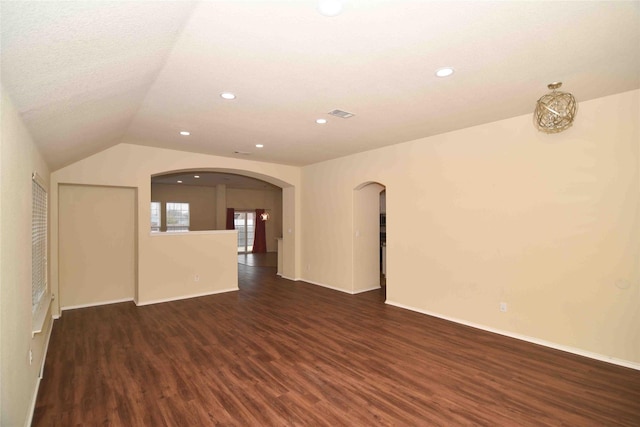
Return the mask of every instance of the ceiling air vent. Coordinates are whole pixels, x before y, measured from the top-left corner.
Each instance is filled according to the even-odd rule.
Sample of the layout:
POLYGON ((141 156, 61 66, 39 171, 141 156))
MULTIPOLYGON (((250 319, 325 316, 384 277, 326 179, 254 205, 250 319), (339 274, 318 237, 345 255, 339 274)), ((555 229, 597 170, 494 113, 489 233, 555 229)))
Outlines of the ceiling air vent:
POLYGON ((344 111, 336 109, 329 112, 328 114, 338 117, 343 118, 349 118, 355 116, 353 115, 355 114, 344 111))

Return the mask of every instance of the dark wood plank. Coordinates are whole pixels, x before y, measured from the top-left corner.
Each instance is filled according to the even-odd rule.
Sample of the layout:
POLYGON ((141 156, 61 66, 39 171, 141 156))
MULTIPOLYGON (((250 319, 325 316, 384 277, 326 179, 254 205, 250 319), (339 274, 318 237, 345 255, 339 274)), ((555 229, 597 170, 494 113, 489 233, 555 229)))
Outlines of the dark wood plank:
POLYGON ((255 253, 238 254, 238 263, 245 265, 251 266, 264 267, 277 267, 277 252, 267 252, 265 253, 255 253))
POLYGON ((383 289, 353 296, 307 284, 277 278, 273 268, 239 265, 240 292, 141 307, 128 303, 68 311, 55 323, 34 417, 33 426, 246 426, 475 425, 508 426, 519 425, 640 426, 640 372, 557 351, 385 305, 383 289))

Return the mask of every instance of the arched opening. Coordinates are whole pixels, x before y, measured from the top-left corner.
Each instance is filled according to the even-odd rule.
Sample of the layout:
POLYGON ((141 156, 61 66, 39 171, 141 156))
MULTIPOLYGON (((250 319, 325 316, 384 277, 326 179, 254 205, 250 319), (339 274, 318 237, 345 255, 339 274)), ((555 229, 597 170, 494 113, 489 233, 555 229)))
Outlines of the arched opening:
POLYGON ((150 176, 151 198, 151 233, 236 229, 238 237, 238 261, 242 264, 275 267, 279 266, 278 274, 287 277, 295 277, 295 244, 291 231, 294 227, 295 217, 295 190, 292 185, 277 178, 245 170, 217 168, 192 168, 188 169, 167 171, 150 176), (256 239, 260 235, 262 243, 255 246, 256 239), (289 231, 286 237, 283 230, 289 231))
POLYGON ((386 186, 376 182, 368 182, 360 185, 354 189, 353 230, 353 294, 386 287, 386 186))

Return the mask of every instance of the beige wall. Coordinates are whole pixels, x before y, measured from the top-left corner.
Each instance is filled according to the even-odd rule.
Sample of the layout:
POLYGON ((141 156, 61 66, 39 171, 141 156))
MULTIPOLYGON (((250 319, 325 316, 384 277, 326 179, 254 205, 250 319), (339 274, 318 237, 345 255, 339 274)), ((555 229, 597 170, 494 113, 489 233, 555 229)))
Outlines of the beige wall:
POLYGON ((378 182, 386 186, 387 234, 387 301, 415 310, 607 358, 640 364, 639 215, 639 155, 640 91, 634 91, 581 103, 575 126, 561 134, 547 135, 534 130, 530 114, 304 167, 302 210, 305 225, 302 251, 303 279, 345 290, 352 290, 353 189, 366 182, 378 182), (500 301, 509 304, 507 313, 498 311, 500 301))
POLYGON ((154 284, 153 289, 145 293, 146 297, 138 303, 141 305, 165 301, 170 299, 191 297, 229 291, 238 290, 237 249, 237 231, 203 231, 191 233, 155 233, 151 236, 149 248, 153 255, 153 268, 149 269, 147 280, 154 284), (180 289, 180 295, 176 294, 176 289, 180 289))
MULTIPOLYGON (((121 144, 51 173, 52 192, 51 197, 52 243, 58 244, 58 195, 57 184, 101 185, 106 186, 131 187, 137 189, 138 203, 137 207, 138 223, 137 243, 138 249, 138 292, 137 303, 143 304, 153 301, 181 298, 193 295, 192 290, 166 276, 159 276, 157 272, 158 266, 165 258, 164 248, 150 232, 150 209, 151 193, 150 176, 163 173, 194 170, 240 173, 270 182, 284 188, 283 193, 291 195, 287 202, 291 204, 283 218, 283 223, 292 231, 283 237, 287 257, 284 268, 288 276, 297 278, 299 269, 299 219, 300 169, 295 167, 228 158, 127 144, 121 144)), ((207 284, 209 293, 229 288, 224 278, 237 269, 236 263, 231 263, 225 267, 230 271, 219 272, 219 282, 207 284)), ((58 252, 56 247, 52 246, 50 260, 52 289, 58 290, 58 252)), ((207 269, 201 263, 206 261, 196 256, 190 266, 178 266, 183 271, 191 270, 185 280, 197 271, 207 269)), ((194 246, 202 245, 201 239, 228 239, 220 235, 209 237, 196 235, 192 236, 194 246)), ((190 259, 179 258, 185 263, 190 259)), ((56 313, 59 306, 53 306, 56 313)))
POLYGON ((189 203, 190 223, 190 231, 216 230, 216 189, 212 187, 165 184, 151 184, 151 201, 162 202, 162 231, 166 231, 166 202, 174 202, 189 203))
POLYGON ((227 188, 226 192, 227 196, 227 206, 239 210, 248 210, 255 211, 255 209, 266 209, 270 216, 269 220, 265 223, 265 228, 268 252, 277 252, 277 243, 276 238, 282 236, 282 191, 278 190, 261 190, 237 189, 227 188))
POLYGON ((32 338, 31 300, 31 173, 35 171, 48 182, 49 171, 9 98, 2 91, 0 134, 0 204, 2 208, 0 221, 0 426, 22 426, 27 424, 34 402, 39 373, 43 360, 46 342, 52 323, 48 314, 43 331, 32 338), (33 350, 33 363, 29 364, 29 349, 33 350))
POLYGON ((58 293, 61 309, 103 304, 116 301, 133 300, 135 294, 136 266, 135 240, 136 234, 136 196, 135 189, 130 188, 76 185, 60 185, 59 190, 59 289, 58 293))
POLYGON ((216 225, 215 229, 220 230, 226 230, 226 185, 222 184, 218 184, 215 189, 216 199, 216 225))

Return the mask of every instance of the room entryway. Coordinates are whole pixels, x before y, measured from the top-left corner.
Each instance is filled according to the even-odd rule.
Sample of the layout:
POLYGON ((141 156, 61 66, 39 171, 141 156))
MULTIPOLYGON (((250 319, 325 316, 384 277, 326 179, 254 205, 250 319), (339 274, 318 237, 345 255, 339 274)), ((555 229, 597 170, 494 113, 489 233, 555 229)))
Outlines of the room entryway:
POLYGON ((353 199, 354 203, 353 220, 353 292, 358 293, 385 287, 387 283, 386 274, 386 186, 376 182, 365 182, 354 189, 353 199))

